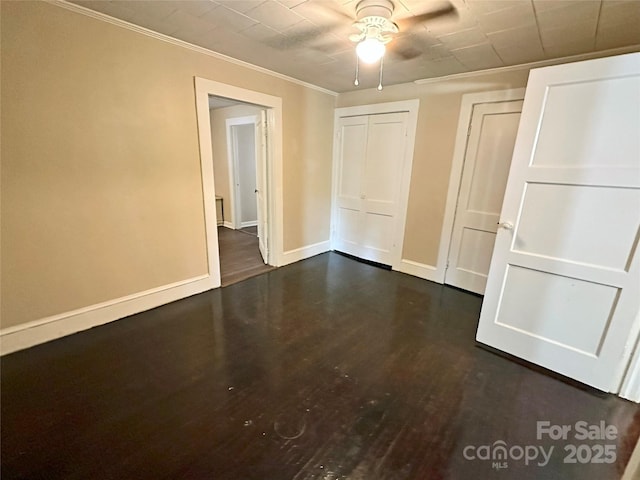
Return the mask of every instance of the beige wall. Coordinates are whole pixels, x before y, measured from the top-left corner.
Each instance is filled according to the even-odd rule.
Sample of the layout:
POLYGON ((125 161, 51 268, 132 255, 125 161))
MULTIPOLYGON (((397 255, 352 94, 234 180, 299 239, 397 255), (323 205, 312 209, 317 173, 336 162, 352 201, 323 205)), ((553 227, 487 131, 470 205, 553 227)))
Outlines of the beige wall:
POLYGON ((375 89, 360 90, 338 95, 337 107, 343 107, 387 102, 419 98, 420 104, 417 125, 416 138, 404 243, 403 258, 428 265, 436 266, 449 180, 462 95, 467 93, 525 87, 529 70, 524 69, 518 71, 480 75, 463 79, 445 80, 422 85, 412 83, 385 87, 381 93, 375 89))
POLYGON ((261 109, 251 105, 238 105, 229 107, 212 109, 210 111, 210 117, 212 144, 212 148, 214 171, 214 178, 216 194, 223 197, 225 210, 225 222, 233 222, 234 213, 231 204, 229 168, 226 132, 226 120, 228 119, 256 115, 260 115, 261 109))
POLYGON ((1 2, 2 96, 1 168, 2 260, 2 328, 89 306, 206 273, 206 254, 193 77, 198 76, 283 98, 283 142, 284 250, 293 249, 329 239, 333 96, 146 36, 45 3, 27 2, 1 2))

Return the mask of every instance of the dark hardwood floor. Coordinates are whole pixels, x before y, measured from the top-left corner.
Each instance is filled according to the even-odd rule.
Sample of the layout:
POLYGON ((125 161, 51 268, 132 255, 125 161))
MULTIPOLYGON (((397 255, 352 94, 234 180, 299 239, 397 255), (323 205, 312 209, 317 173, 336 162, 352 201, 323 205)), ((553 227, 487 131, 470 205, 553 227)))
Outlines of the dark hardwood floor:
POLYGON ((274 267, 265 264, 259 252, 257 233, 257 227, 250 227, 239 230, 235 230, 219 226, 218 229, 218 237, 220 257, 221 280, 223 287, 272 270, 274 267))
POLYGON ((239 479, 274 480, 315 479, 390 480, 416 479, 619 479, 640 431, 640 408, 630 402, 575 386, 474 346, 474 336, 482 298, 447 287, 360 263, 331 252, 113 323, 6 356, 1 359, 1 447, 3 479, 239 479), (607 423, 616 427, 618 433, 612 441, 536 440, 536 421, 564 425, 607 423), (464 455, 480 457, 483 444, 493 448, 500 439, 512 447, 554 449, 547 465, 538 466, 541 456, 525 465, 525 458, 507 460, 507 469, 495 470, 490 460, 466 460, 464 455), (564 463, 566 444, 614 445, 614 463, 564 463))

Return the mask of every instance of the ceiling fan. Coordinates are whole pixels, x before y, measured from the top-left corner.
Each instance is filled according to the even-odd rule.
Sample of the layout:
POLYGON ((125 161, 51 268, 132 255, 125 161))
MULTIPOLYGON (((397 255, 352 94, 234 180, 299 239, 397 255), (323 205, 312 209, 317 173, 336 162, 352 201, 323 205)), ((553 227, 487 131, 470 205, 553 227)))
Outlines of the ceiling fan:
MULTIPOLYGON (((394 40, 400 40, 399 34, 409 33, 427 22, 446 17, 457 17, 457 9, 447 0, 433 0, 435 9, 419 14, 395 20, 392 18, 395 10, 394 0, 360 0, 356 5, 354 17, 335 7, 329 2, 321 2, 317 3, 331 19, 326 23, 322 23, 312 30, 300 32, 285 39, 279 38, 267 43, 278 49, 293 48, 301 44, 311 42, 318 38, 337 29, 343 28, 347 22, 351 22, 351 27, 359 32, 349 35, 349 40, 356 44, 356 78, 354 85, 358 85, 358 78, 359 62, 368 63, 375 63, 380 60, 380 81, 377 89, 382 90, 382 78, 383 60, 388 44, 394 40)), ((398 41, 392 43, 390 50, 393 55, 404 60, 409 60, 420 56, 422 52, 419 47, 398 41)))
MULTIPOLYGON (((383 60, 387 44, 391 42, 401 29, 406 32, 429 20, 444 16, 457 15, 456 9, 448 2, 439 9, 404 19, 400 26, 391 19, 394 12, 394 3, 390 0, 361 0, 356 6, 356 22, 352 25, 360 32, 349 35, 349 40, 357 44, 356 49, 357 56, 355 86, 359 84, 358 77, 359 61, 370 64, 380 61, 380 81, 377 89, 382 90, 382 82, 383 60)), ((421 53, 415 49, 395 52, 405 59, 415 58, 421 53)))
MULTIPOLYGON (((384 49, 380 45, 384 46, 395 38, 398 33, 407 33, 428 21, 451 16, 457 16, 457 12, 454 6, 448 2, 440 2, 439 8, 422 14, 404 18, 395 22, 391 18, 394 12, 394 3, 390 0, 361 0, 356 6, 356 20, 353 26, 361 32, 349 36, 349 40, 357 44, 358 54, 362 61, 368 63, 375 63, 384 53, 384 49), (367 55, 363 53, 368 50, 379 53, 377 57, 373 53, 367 55), (359 55, 361 50, 364 55, 359 55)), ((420 53, 413 49, 409 51, 394 52, 404 59, 415 58, 420 53)))

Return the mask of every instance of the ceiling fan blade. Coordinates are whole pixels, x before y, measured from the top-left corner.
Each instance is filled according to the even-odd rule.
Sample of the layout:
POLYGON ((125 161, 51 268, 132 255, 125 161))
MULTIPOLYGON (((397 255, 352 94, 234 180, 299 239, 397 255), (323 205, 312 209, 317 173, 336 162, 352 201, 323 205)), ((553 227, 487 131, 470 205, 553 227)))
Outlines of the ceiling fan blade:
POLYGON ((418 57, 422 55, 423 51, 419 48, 417 48, 415 42, 407 40, 403 38, 395 38, 387 47, 389 54, 401 61, 410 60, 418 57))
POLYGON ((396 20, 396 23, 399 27, 401 31, 407 31, 418 26, 423 23, 439 18, 452 17, 457 17, 458 13, 456 8, 451 3, 435 11, 427 12, 414 16, 396 20))
POLYGON ((289 35, 280 35, 264 40, 264 43, 270 47, 280 50, 286 50, 299 47, 314 41, 319 38, 341 27, 341 25, 338 24, 334 25, 328 25, 307 30, 303 30, 289 35))

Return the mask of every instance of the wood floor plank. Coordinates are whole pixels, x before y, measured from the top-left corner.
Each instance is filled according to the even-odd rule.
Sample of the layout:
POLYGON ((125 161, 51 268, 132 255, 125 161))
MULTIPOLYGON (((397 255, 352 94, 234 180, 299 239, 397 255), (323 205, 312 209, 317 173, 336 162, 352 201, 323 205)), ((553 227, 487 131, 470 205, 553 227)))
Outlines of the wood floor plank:
POLYGON ((258 245, 257 231, 257 227, 250 227, 240 230, 235 230, 223 227, 218 227, 218 236, 220 256, 221 281, 223 286, 227 286, 257 275, 267 272, 275 268, 265 264, 261 256, 258 245))
POLYGON ((360 263, 329 253, 112 323, 1 358, 1 454, 3 479, 235 479, 252 480, 330 479, 403 480, 456 479, 619 479, 640 431, 640 410, 636 404, 573 385, 475 346, 474 337, 482 298, 458 290, 360 263), (615 447, 616 459, 612 464, 564 464, 567 441, 536 440, 536 420, 569 426, 579 421, 613 424, 620 434, 609 443, 615 447), (499 439, 512 446, 556 448, 545 467, 510 459, 506 469, 496 470, 490 461, 464 459, 465 446, 493 445, 499 439))

